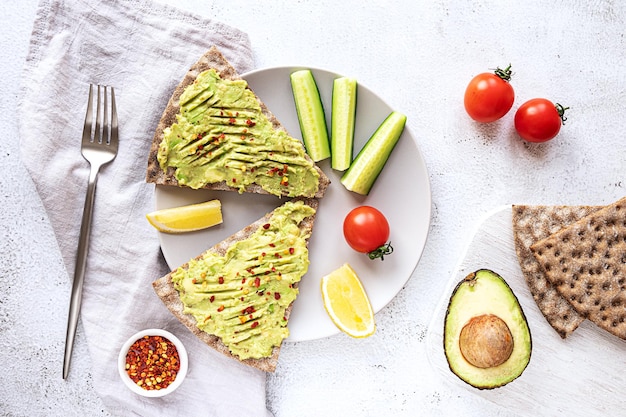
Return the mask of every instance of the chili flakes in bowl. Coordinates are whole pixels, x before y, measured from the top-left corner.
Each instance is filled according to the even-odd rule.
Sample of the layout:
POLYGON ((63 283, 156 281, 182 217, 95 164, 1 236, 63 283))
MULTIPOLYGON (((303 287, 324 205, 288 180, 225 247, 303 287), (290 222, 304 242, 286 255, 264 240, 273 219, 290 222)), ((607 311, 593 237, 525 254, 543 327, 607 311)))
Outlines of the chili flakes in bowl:
POLYGON ((137 333, 128 339, 121 350, 118 360, 118 367, 121 378, 132 391, 142 396, 159 397, 174 391, 182 382, 186 374, 188 364, 186 351, 180 340, 170 333, 161 329, 148 329, 137 333))

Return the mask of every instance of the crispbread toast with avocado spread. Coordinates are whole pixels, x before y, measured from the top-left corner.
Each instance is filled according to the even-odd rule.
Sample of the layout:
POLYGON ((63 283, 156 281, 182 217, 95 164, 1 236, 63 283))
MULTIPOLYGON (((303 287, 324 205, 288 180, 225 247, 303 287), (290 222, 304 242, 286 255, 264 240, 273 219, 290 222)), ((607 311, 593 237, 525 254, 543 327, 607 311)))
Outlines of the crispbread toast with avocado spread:
POLYGON ((307 244, 313 227, 318 199, 296 199, 285 203, 263 217, 153 283, 154 290, 171 312, 190 330, 205 343, 218 351, 243 363, 267 372, 275 371, 282 341, 289 335, 287 325, 293 302, 298 294, 298 283, 307 270, 309 264, 307 244))
POLYGON ((281 124, 217 49, 213 46, 190 69, 174 91, 156 128, 149 154, 146 182, 164 185, 267 194, 291 197, 322 197, 330 182, 328 178, 306 153, 301 141, 290 136, 281 124))

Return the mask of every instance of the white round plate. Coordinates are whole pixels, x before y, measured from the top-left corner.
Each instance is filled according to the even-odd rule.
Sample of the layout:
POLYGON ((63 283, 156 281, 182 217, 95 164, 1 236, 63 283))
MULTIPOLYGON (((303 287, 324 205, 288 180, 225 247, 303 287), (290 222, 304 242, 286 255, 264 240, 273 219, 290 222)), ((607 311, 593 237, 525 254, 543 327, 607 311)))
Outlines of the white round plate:
MULTIPOLYGON (((353 267, 363 283, 376 313, 387 305, 403 287, 411 276, 421 256, 429 231, 431 211, 431 194, 427 169, 408 125, 368 196, 363 196, 347 191, 340 182, 341 173, 333 171, 328 160, 318 164, 332 181, 320 203, 309 244, 310 262, 309 270, 299 285, 300 293, 295 302, 289 322, 290 335, 288 341, 306 341, 330 336, 340 332, 329 318, 323 306, 320 288, 320 278, 347 262, 353 267), (369 259, 366 255, 355 252, 345 242, 342 229, 343 221, 348 212, 359 205, 371 205, 384 213, 390 224, 390 241, 395 251, 382 261, 369 259)), ((185 263, 220 241, 253 222, 286 201, 273 196, 222 191, 195 190, 157 185, 155 192, 157 210, 205 201, 216 198, 222 202, 223 224, 201 231, 178 235, 160 233, 161 247, 167 263, 173 269, 185 263)), ((290 74, 301 67, 276 67, 250 72, 242 76, 261 99, 294 137, 301 138, 290 82, 290 74)), ((372 91, 359 83, 357 93, 357 106, 354 156, 393 109, 372 91)), ((324 106, 329 127, 333 80, 341 75, 320 69, 312 69, 324 106)))

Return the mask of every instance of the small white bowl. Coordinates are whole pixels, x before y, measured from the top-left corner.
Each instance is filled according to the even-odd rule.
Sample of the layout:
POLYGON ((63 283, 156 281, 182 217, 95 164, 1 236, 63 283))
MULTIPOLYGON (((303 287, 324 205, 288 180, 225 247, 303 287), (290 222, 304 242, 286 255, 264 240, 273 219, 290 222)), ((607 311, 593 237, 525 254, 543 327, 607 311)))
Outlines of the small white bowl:
POLYGON ((139 395, 146 397, 162 397, 176 390, 181 384, 185 378, 188 368, 188 357, 185 347, 179 339, 171 333, 162 329, 147 329, 139 332, 130 337, 121 348, 118 360, 118 368, 121 379, 130 390, 139 395), (129 349, 136 341, 145 336, 160 336, 169 340, 176 348, 178 352, 180 364, 180 368, 174 381, 165 388, 157 390, 147 390, 136 384, 130 377, 125 369, 126 361, 126 356, 129 349))

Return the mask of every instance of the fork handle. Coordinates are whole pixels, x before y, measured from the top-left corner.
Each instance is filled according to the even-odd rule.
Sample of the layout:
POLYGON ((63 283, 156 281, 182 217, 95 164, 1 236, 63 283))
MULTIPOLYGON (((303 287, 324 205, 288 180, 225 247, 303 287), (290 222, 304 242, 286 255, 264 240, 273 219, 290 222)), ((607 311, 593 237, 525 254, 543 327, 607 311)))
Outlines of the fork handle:
POLYGON ((71 293, 66 338, 63 368, 63 379, 66 379, 68 375, 78 321, 80 313, 87 255, 89 250, 89 240, 91 228, 92 218, 97 177, 100 167, 91 165, 89 179, 82 218, 75 270, 71 293))

